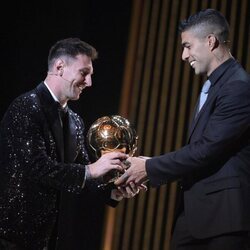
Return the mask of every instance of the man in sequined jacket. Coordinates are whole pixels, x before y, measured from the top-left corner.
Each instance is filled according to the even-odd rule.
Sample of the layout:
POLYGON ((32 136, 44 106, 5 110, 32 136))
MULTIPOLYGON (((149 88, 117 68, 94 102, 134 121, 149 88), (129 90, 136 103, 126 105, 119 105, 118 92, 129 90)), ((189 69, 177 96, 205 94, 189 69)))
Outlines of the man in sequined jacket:
MULTIPOLYGON (((122 160, 126 158, 125 154, 114 152, 105 154, 97 161, 90 164, 84 143, 84 125, 82 119, 67 106, 68 100, 78 100, 83 89, 92 85, 91 76, 93 72, 92 62, 97 56, 97 52, 93 47, 77 38, 69 38, 57 42, 51 49, 48 58, 48 73, 46 79, 34 89, 16 98, 9 107, 1 122, 0 133, 0 243, 1 249, 54 249, 53 243, 48 243, 57 223, 63 228, 63 217, 67 215, 67 197, 97 190, 96 186, 93 181, 113 169, 122 170, 122 160), (59 114, 58 108, 64 108, 67 118, 66 123, 62 124, 62 118, 59 114), (58 221, 59 210, 62 215, 58 221), (67 128, 67 134, 62 134, 67 128)), ((123 197, 130 198, 127 193, 135 191, 133 185, 130 189, 124 190, 103 191, 101 196, 103 200, 114 206, 123 197)))

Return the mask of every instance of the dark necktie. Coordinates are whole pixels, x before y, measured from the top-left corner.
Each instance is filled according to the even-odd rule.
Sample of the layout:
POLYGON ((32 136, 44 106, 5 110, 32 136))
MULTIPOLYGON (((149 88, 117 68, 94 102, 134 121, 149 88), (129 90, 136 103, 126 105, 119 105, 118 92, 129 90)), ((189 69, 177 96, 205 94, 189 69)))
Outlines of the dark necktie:
POLYGON ((67 105, 66 107, 61 107, 63 106, 59 105, 58 109, 60 121, 61 125, 64 131, 67 126, 68 122, 68 109, 67 105))
POLYGON ((60 104, 58 107, 58 110, 60 122, 62 129, 63 133, 64 155, 64 161, 67 162, 68 156, 68 148, 67 143, 69 139, 70 134, 69 129, 69 116, 68 107, 62 107, 60 104))
POLYGON ((69 113, 69 109, 68 106, 64 107, 60 106, 58 109, 60 121, 63 133, 64 155, 64 162, 73 162, 75 159, 77 153, 76 152, 76 136, 74 131, 75 129, 73 122, 72 124, 72 119, 69 113))

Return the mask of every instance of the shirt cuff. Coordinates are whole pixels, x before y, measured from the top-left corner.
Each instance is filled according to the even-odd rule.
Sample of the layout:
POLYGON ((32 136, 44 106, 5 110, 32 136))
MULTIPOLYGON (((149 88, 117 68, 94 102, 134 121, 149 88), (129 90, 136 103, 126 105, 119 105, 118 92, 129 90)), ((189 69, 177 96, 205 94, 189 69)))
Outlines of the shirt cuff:
POLYGON ((85 174, 82 186, 80 187, 83 189, 85 187, 86 181, 90 179, 89 166, 87 165, 85 165, 85 174))

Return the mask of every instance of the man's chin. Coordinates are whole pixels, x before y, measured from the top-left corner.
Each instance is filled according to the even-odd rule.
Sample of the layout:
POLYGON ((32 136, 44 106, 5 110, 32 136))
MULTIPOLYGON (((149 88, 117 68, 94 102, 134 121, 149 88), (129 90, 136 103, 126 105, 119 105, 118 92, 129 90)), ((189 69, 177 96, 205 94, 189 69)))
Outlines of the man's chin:
POLYGON ((202 71, 196 68, 194 70, 196 75, 204 74, 202 73, 204 72, 200 72, 202 71))
POLYGON ((80 94, 78 95, 76 95, 71 98, 70 99, 70 100, 75 101, 79 100, 80 98, 80 94))
POLYGON ((196 68, 194 68, 194 71, 196 75, 199 75, 199 70, 196 68))

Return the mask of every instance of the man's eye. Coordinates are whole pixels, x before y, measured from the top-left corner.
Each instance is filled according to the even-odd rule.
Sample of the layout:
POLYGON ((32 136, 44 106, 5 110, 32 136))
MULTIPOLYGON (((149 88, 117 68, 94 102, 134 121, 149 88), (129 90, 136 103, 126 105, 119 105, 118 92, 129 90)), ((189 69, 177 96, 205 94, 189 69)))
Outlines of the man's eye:
POLYGON ((191 45, 187 44, 184 44, 183 47, 183 49, 191 49, 191 45))
POLYGON ((85 77, 89 74, 90 74, 90 70, 86 69, 87 70, 82 70, 80 71, 81 75, 85 77))

